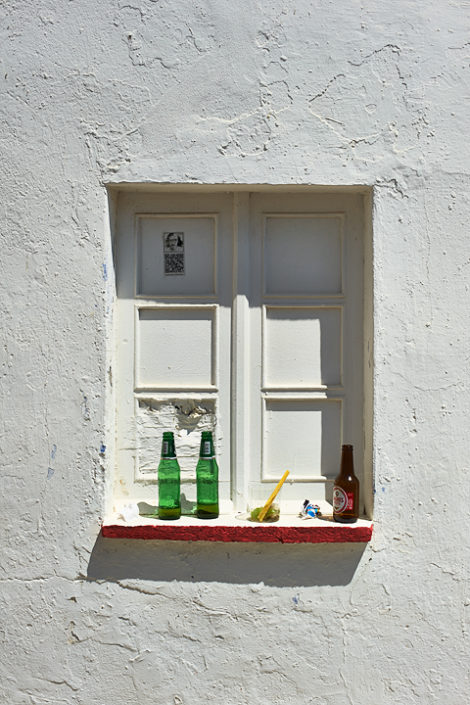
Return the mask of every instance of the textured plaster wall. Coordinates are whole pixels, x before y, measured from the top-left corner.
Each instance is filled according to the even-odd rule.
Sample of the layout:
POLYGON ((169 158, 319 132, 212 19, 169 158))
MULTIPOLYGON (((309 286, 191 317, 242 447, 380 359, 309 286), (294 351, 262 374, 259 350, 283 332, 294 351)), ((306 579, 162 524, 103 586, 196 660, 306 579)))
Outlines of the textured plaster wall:
POLYGON ((470 310, 469 181, 470 10, 467 2, 282 0, 259 2, 133 0, 11 0, 0 4, 1 283, 2 287, 2 505, 1 634, 5 644, 0 666, 0 702, 12 705, 72 704, 89 705, 247 703, 354 705, 464 703, 469 690, 470 548, 468 534, 470 498, 468 438, 470 310), (266 546, 129 542, 97 539, 102 515, 110 445, 105 409, 112 290, 105 183, 122 181, 319 184, 365 184, 374 186, 375 368, 374 408, 375 534, 370 546, 266 546))

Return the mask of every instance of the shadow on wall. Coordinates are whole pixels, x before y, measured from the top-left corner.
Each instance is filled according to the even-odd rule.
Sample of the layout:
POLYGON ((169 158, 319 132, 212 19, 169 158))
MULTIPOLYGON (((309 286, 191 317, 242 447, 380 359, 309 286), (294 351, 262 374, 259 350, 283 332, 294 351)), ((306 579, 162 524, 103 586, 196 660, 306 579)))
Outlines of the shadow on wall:
POLYGON ((322 585, 345 585, 351 582, 365 549, 366 544, 261 544, 173 541, 148 541, 112 539, 99 536, 92 551, 87 573, 88 581, 119 581, 127 579, 136 579, 152 581, 214 582, 237 584, 263 583, 268 586, 285 587, 296 587, 322 585))

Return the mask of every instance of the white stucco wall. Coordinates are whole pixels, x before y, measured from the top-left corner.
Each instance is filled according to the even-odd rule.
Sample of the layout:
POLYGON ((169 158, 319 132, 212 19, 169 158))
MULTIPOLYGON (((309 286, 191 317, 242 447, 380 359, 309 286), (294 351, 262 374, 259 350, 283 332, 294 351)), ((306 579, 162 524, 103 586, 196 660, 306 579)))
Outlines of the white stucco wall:
POLYGON ((2 513, 1 632, 6 644, 0 664, 0 702, 13 705, 74 703, 84 705, 246 703, 353 705, 463 703, 469 691, 469 455, 468 451, 470 214, 468 127, 470 10, 466 2, 397 0, 393 3, 290 0, 255 3, 88 0, 11 0, 0 7, 2 195, 1 199, 2 369, 2 513), (112 305, 106 183, 125 181, 374 185, 375 363, 374 411, 375 531, 369 546, 283 546, 162 543, 98 539, 110 445, 105 412, 107 361, 106 338, 112 305))

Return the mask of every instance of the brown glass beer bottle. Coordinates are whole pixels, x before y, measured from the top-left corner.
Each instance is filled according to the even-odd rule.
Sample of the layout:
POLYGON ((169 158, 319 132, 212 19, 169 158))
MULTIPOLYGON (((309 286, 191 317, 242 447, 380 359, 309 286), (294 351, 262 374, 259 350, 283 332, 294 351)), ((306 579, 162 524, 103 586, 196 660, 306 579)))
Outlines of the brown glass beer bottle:
POLYGON ((336 478, 334 482, 333 497, 333 516, 335 521, 342 523, 354 523, 357 519, 359 515, 359 479, 354 475, 353 454, 353 445, 343 445, 342 450, 340 474, 336 478))

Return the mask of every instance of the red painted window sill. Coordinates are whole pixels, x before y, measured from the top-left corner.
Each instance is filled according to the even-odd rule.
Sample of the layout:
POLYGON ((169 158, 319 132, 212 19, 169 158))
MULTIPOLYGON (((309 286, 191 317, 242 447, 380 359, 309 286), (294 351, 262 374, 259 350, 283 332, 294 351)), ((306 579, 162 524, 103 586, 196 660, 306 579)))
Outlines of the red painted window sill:
POLYGON ((238 542, 299 543, 365 543, 371 540, 373 526, 372 522, 362 519, 351 525, 339 524, 327 519, 316 519, 302 520, 296 517, 281 518, 279 522, 268 524, 257 524, 246 521, 240 521, 233 517, 220 517, 216 520, 198 520, 192 517, 183 517, 177 521, 171 522, 141 517, 138 521, 130 523, 111 518, 103 523, 102 530, 103 537, 125 539, 238 542))

